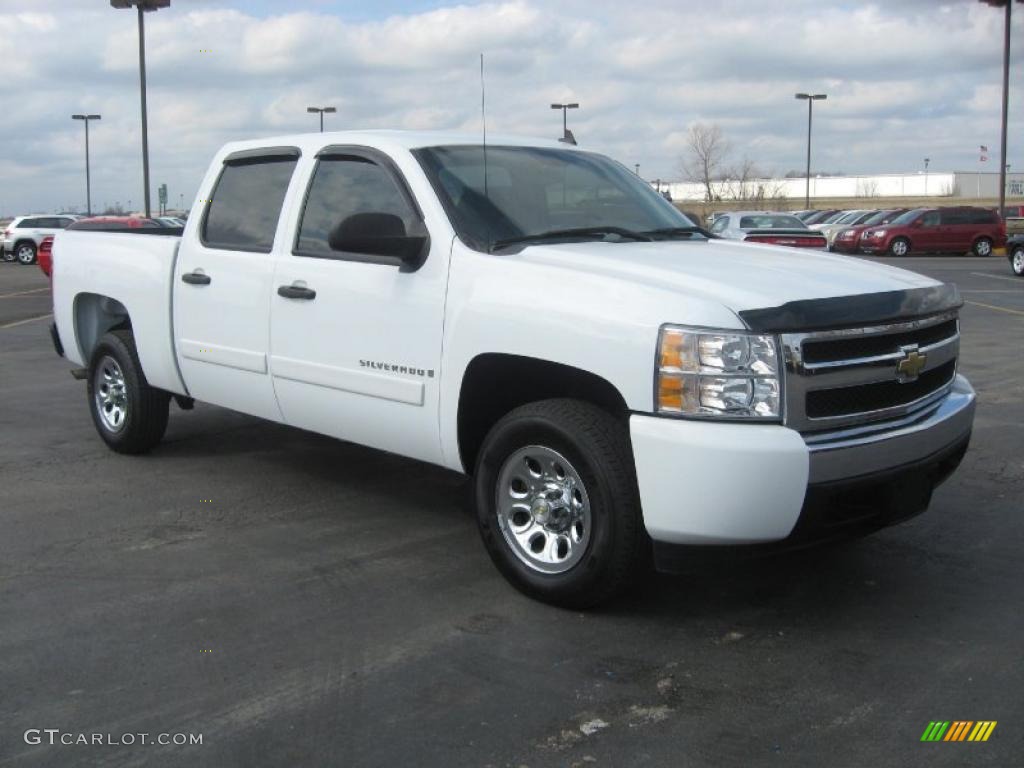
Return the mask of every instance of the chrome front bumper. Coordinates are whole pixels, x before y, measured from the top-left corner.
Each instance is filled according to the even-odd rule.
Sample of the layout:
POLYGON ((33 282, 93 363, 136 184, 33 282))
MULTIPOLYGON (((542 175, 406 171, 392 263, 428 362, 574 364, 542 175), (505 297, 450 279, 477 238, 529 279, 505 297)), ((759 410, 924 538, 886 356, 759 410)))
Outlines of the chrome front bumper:
POLYGON ((912 463, 962 441, 971 433, 977 396, 966 378, 957 374, 948 395, 933 407, 902 420, 804 436, 809 453, 809 485, 859 478, 912 463))

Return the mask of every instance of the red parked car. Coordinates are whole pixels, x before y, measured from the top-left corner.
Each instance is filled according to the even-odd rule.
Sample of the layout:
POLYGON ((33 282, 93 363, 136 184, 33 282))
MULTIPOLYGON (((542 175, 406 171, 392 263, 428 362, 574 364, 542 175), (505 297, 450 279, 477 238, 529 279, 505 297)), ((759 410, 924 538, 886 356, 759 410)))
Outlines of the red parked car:
POLYGON ((908 208, 881 210, 877 212, 861 224, 848 227, 839 231, 834 238, 832 247, 834 251, 845 253, 856 253, 859 248, 859 243, 862 233, 873 226, 890 223, 897 217, 908 211, 908 208))
POLYGON ((946 252, 962 254, 969 251, 978 256, 990 256, 994 248, 1004 248, 1006 237, 1005 223, 994 209, 965 207, 925 208, 910 210, 888 224, 870 227, 863 232, 860 241, 860 251, 870 254, 886 253, 893 256, 904 256, 912 252, 946 252))
POLYGON ((52 248, 54 236, 50 235, 45 237, 40 243, 37 249, 36 260, 40 268, 47 277, 51 277, 52 265, 52 248))
POLYGON ((94 217, 79 219, 67 228, 71 230, 95 230, 116 232, 121 230, 148 229, 164 229, 163 225, 151 218, 127 216, 94 216, 94 217))

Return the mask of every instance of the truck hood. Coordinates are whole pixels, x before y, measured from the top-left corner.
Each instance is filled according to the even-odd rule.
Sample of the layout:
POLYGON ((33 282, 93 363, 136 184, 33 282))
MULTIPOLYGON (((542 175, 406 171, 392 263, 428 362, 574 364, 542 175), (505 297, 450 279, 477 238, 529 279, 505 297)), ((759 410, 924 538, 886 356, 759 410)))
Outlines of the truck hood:
POLYGON ((861 259, 819 251, 811 252, 790 248, 739 243, 722 239, 706 241, 600 242, 532 245, 510 258, 627 280, 664 290, 674 290, 683 295, 716 302, 736 312, 778 306, 794 301, 896 291, 941 285, 938 281, 913 272, 861 259))

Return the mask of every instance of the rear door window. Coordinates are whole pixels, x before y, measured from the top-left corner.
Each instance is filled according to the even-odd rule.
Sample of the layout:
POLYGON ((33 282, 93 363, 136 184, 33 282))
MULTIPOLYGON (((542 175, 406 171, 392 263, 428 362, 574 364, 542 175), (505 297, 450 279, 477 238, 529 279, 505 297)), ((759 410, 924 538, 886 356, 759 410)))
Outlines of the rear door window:
POLYGON ((282 206, 297 160, 295 156, 267 156, 226 163, 214 188, 201 229, 201 242, 208 248, 269 253, 272 248, 282 206))

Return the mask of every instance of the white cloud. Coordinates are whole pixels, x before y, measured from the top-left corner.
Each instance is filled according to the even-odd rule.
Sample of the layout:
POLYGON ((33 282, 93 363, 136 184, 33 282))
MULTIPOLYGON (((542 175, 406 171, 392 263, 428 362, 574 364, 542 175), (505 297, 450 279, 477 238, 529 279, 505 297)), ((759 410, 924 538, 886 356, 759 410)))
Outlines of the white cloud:
MULTIPOLYGON (((556 136, 561 115, 549 109, 551 101, 578 100, 583 108, 570 114, 570 124, 583 144, 610 154, 652 178, 677 176, 687 127, 698 120, 720 124, 736 150, 766 169, 802 168, 807 110, 793 99, 795 91, 825 90, 830 99, 815 105, 815 164, 861 172, 915 170, 926 152, 937 170, 976 166, 976 145, 998 146, 1001 13, 976 2, 849 3, 844 0, 791 0, 758 4, 734 0, 703 4, 658 0, 628 6, 613 0, 515 0, 446 5, 436 0, 432 10, 360 18, 328 13, 326 3, 175 0, 170 9, 146 16, 153 185, 168 182, 172 199, 191 198, 209 157, 221 143, 234 139, 317 129, 317 117, 304 112, 307 105, 335 105, 339 114, 325 116, 327 128, 372 127, 479 129, 479 52, 486 55, 489 130, 556 136)), ((91 130, 95 202, 141 200, 136 17, 93 0, 0 0, 0 30, 33 55, 4 57, 5 110, 0 139, 7 151, 0 187, 0 214, 82 203, 82 127, 68 118, 73 111, 102 112, 103 120, 91 130)), ((1024 166, 1020 104, 1024 83, 1017 83, 1011 97, 1011 164, 1024 166)), ((1014 48, 1014 77, 1024 71, 1024 49, 1014 48)), ((1024 14, 1017 14, 1015 40, 1023 38, 1024 14)))

